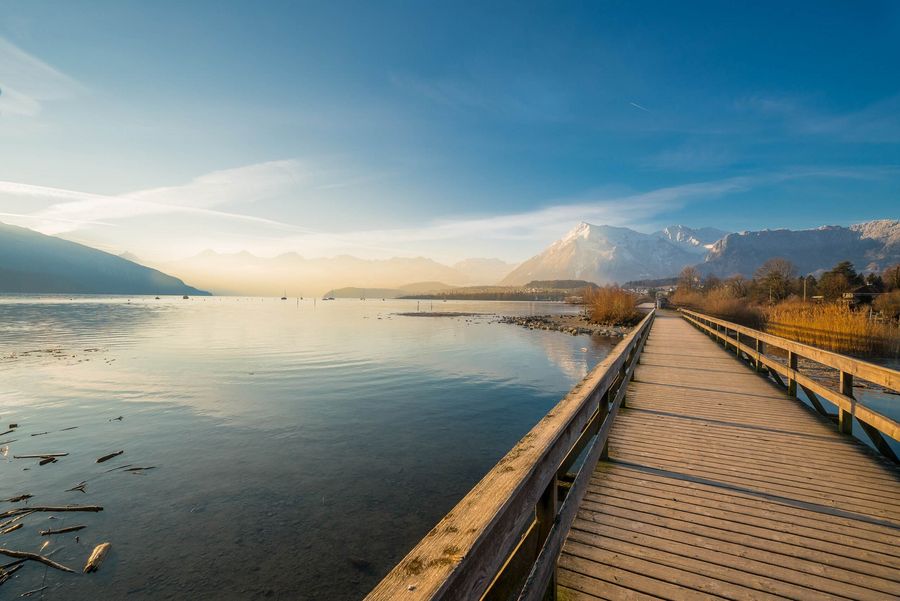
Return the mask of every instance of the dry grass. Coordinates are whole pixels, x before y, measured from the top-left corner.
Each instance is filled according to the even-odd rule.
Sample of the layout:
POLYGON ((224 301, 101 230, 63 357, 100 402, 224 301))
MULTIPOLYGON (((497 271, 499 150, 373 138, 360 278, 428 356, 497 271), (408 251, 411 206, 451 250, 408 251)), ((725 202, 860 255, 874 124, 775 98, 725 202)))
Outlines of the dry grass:
POLYGON ((590 290, 586 293, 585 302, 592 322, 609 325, 632 325, 640 321, 642 315, 636 308, 637 296, 616 286, 608 286, 590 290))
POLYGON ((766 332, 817 347, 844 353, 863 354, 880 354, 887 355, 900 353, 900 331, 893 323, 875 322, 870 320, 867 311, 852 311, 841 305, 835 304, 814 304, 798 302, 785 302, 768 309, 766 332))
POLYGON ((672 296, 671 300, 677 305, 729 321, 750 327, 759 329, 764 325, 765 317, 761 310, 756 306, 751 304, 746 297, 737 298, 730 294, 727 289, 713 289, 706 295, 696 291, 677 290, 672 296))

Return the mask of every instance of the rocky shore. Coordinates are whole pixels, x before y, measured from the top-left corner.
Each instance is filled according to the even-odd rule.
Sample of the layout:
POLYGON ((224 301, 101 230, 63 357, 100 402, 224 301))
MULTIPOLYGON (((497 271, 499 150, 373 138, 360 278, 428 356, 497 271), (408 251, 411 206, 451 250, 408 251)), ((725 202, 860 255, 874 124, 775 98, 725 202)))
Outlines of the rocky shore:
POLYGON ((526 328, 553 331, 558 331, 574 335, 586 334, 613 337, 624 337, 632 328, 628 326, 613 326, 591 323, 586 315, 579 314, 575 315, 544 315, 522 316, 501 316, 498 322, 521 326, 526 328))

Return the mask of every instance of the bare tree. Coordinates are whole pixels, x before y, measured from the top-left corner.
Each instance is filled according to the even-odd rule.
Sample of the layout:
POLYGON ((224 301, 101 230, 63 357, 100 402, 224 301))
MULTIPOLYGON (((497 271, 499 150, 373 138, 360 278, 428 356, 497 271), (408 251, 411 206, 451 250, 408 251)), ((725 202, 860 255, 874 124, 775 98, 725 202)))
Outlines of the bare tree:
POLYGON ((678 283, 679 288, 683 288, 688 290, 692 290, 698 286, 701 280, 699 271, 695 267, 689 266, 685 266, 680 273, 678 283))
POLYGON ((888 290, 900 289, 900 263, 899 263, 885 269, 882 275, 884 283, 888 290))
POLYGON ((770 301, 775 302, 782 300, 790 294, 791 282, 795 276, 796 272, 796 268, 793 263, 786 259, 778 257, 774 257, 769 259, 758 268, 755 274, 755 278, 759 283, 763 290, 767 292, 769 297, 770 301))

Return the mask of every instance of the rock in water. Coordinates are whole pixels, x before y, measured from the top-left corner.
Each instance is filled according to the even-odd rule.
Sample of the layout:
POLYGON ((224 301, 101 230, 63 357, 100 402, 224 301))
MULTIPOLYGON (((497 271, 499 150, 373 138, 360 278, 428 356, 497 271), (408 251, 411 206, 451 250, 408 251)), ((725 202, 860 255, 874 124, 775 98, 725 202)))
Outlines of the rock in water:
POLYGON ((85 573, 89 573, 97 571, 105 558, 111 546, 110 542, 104 542, 96 546, 85 564, 83 571, 85 573))

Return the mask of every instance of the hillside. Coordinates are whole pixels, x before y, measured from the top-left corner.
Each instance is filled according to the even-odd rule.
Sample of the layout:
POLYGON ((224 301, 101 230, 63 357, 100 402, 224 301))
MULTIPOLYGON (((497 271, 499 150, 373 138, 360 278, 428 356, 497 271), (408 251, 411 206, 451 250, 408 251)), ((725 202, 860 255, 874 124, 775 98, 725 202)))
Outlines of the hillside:
POLYGON ((44 235, 25 228, 0 223, 0 293, 128 294, 166 295, 171 294, 205 295, 210 294, 187 285, 181 280, 154 269, 139 265, 124 258, 59 238, 44 235))
POLYGON ((845 227, 841 226, 825 226, 813 229, 792 231, 785 229, 744 232, 728 235, 713 246, 704 263, 697 266, 702 273, 712 273, 718 276, 727 276, 739 273, 750 277, 763 262, 772 257, 783 257, 794 263, 800 273, 814 273, 826 269, 843 260, 851 261, 858 271, 880 271, 893 264, 900 262, 900 220, 877 220, 845 227))

